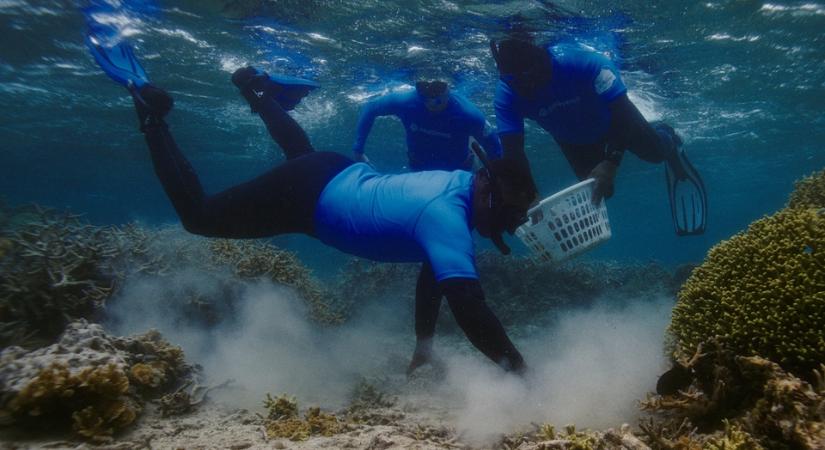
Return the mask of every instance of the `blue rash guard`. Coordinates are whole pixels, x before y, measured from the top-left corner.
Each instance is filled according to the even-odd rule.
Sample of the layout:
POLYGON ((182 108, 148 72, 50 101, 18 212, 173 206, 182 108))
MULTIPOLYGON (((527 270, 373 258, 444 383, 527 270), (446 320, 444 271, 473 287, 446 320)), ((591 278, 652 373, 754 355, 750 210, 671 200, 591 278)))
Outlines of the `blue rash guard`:
POLYGON ((611 101, 624 94, 627 90, 614 63, 600 53, 572 44, 561 44, 548 49, 552 62, 552 79, 548 84, 540 88, 533 100, 520 97, 503 81, 498 82, 494 101, 499 135, 524 132, 524 118, 532 119, 551 134, 559 143, 585 145, 599 142, 609 130, 611 117, 608 106, 611 101))
POLYGON ((454 93, 450 93, 449 103, 444 111, 432 112, 427 109, 421 96, 414 90, 412 91, 388 94, 366 104, 363 108, 357 124, 357 137, 352 149, 355 154, 362 154, 369 133, 376 117, 390 115, 395 115, 401 120, 405 129, 409 160, 415 170, 425 169, 430 170, 436 169, 453 170, 464 167, 469 155, 469 136, 473 137, 484 147, 490 158, 495 159, 501 157, 501 147, 496 133, 486 133, 486 120, 480 110, 467 99, 454 93))
POLYGON ((473 174, 465 171, 431 171, 390 175, 381 175, 366 163, 357 163, 345 169, 326 185, 318 201, 314 217, 315 235, 323 242, 344 252, 377 261, 390 262, 420 262, 429 260, 438 281, 453 278, 478 279, 470 224, 472 215, 471 198, 473 174))

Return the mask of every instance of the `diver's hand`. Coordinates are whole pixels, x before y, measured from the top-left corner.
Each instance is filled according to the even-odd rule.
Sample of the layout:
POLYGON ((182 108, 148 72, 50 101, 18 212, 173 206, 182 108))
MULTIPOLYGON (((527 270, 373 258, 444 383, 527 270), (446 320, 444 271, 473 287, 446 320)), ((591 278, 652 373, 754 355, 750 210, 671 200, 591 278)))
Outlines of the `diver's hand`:
POLYGON ((594 188, 591 200, 594 205, 600 204, 602 200, 612 197, 614 190, 614 181, 618 167, 614 162, 605 160, 598 164, 591 172, 588 177, 596 180, 596 184, 594 188))

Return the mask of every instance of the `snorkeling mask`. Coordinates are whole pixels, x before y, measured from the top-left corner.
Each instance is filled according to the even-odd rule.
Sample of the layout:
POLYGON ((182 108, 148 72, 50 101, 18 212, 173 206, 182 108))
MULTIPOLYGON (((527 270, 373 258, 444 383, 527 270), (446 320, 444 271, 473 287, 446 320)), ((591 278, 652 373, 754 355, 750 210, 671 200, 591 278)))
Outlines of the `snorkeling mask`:
POLYGON ((500 75, 499 79, 510 87, 520 95, 526 97, 530 97, 544 85, 550 81, 552 66, 546 68, 541 64, 544 54, 539 52, 545 52, 541 48, 523 41, 510 40, 512 47, 509 52, 518 54, 503 58, 500 52, 500 44, 494 40, 490 40, 490 49, 500 75))
POLYGON ((515 233, 516 229, 528 220, 526 207, 520 207, 513 204, 505 203, 501 183, 491 165, 486 155, 477 142, 473 142, 471 146, 473 151, 481 162, 485 172, 490 182, 491 190, 490 188, 489 206, 491 213, 491 234, 490 238, 502 254, 506 255, 510 253, 510 248, 504 243, 502 235, 505 231, 512 236, 515 233))

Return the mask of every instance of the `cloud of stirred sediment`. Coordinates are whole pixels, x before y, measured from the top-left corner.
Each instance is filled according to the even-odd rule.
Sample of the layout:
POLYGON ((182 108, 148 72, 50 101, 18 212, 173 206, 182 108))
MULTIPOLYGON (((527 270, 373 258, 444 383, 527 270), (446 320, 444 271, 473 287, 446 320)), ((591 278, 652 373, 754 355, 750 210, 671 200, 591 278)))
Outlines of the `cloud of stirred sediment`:
POLYGON ((551 423, 560 431, 567 423, 590 428, 618 427, 623 423, 633 423, 638 415, 637 401, 655 388, 656 379, 665 362, 662 345, 664 330, 669 319, 672 300, 664 297, 654 302, 621 300, 621 306, 614 306, 617 299, 606 298, 588 310, 572 311, 564 314, 554 328, 517 343, 521 347, 531 371, 526 380, 503 374, 478 359, 454 360, 450 372, 450 385, 463 393, 464 402, 459 413, 459 425, 472 440, 483 441, 531 423, 551 423))
MULTIPOLYGON (((330 408, 344 406, 353 387, 362 377, 376 372, 378 366, 386 364, 388 354, 396 350, 399 344, 392 339, 403 334, 395 332, 401 320, 397 317, 373 315, 369 326, 323 327, 311 321, 305 304, 292 289, 267 282, 247 282, 234 293, 223 292, 225 285, 219 275, 184 269, 162 277, 143 277, 130 280, 109 308, 110 330, 123 335, 140 333, 152 328, 158 329, 168 341, 183 348, 188 362, 200 364, 211 385, 233 380, 229 386, 209 395, 226 400, 238 407, 259 409, 267 392, 277 396, 284 393, 297 397, 301 407, 317 404, 330 408), (215 306, 215 300, 229 295, 236 297, 231 306, 215 306), (192 318, 205 316, 222 317, 223 321, 216 325, 192 318), (196 305, 200 300, 206 308, 206 299, 211 301, 211 313, 204 314, 196 305)), ((412 329, 412 323, 405 320, 404 332, 412 329)), ((412 348, 413 338, 408 334, 406 344, 412 348)))
MULTIPOLYGON (((170 342, 183 346, 189 361, 202 364, 211 383, 234 379, 231 386, 214 395, 239 407, 260 408, 265 393, 297 395, 301 407, 317 404, 325 408, 342 407, 359 377, 388 380, 387 388, 408 390, 403 373, 414 339, 411 310, 399 297, 376 300, 373 310, 360 313, 359 318, 341 327, 323 329, 309 320, 303 303, 292 290, 267 283, 249 283, 243 287, 231 314, 237 319, 210 328, 189 323, 167 299, 197 292, 206 297, 214 297, 220 290, 219 280, 213 275, 183 270, 172 276, 131 280, 112 308, 114 331, 125 334, 158 328, 170 342)), ((637 401, 653 390, 664 363, 662 347, 663 333, 669 319, 672 300, 664 297, 656 301, 603 298, 588 309, 562 313, 551 329, 520 334, 516 342, 532 371, 526 380, 505 374, 469 347, 465 339, 437 337, 436 349, 447 363, 446 377, 438 382, 424 383, 428 392, 420 392, 434 411, 450 410, 458 419, 457 426, 471 442, 483 443, 531 423, 552 423, 559 429, 572 422, 580 428, 606 428, 634 422, 638 412, 637 401)), ((400 402, 421 400, 410 398, 400 397, 400 402)))

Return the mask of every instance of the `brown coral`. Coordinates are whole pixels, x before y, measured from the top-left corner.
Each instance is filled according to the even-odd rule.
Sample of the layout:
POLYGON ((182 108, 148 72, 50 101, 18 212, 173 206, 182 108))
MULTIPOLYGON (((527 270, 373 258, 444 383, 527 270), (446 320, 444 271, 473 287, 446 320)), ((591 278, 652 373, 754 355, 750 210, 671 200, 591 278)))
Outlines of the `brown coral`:
POLYGON ((148 364, 144 363, 138 363, 132 366, 129 371, 130 378, 137 384, 152 388, 156 388, 163 384, 166 380, 166 363, 156 361, 148 364))
POLYGON ((264 403, 269 412, 265 426, 268 438, 285 438, 295 441, 305 440, 314 435, 329 436, 339 433, 344 429, 340 421, 333 415, 324 413, 317 407, 312 407, 307 410, 304 419, 299 419, 297 403, 294 398, 283 395, 273 399, 268 393, 264 403))
POLYGON ((27 352, 19 347, 10 347, 0 353, 0 416, 5 416, 20 425, 42 424, 45 419, 58 424, 72 425, 73 430, 80 435, 96 441, 108 440, 115 432, 131 424, 140 413, 143 401, 151 395, 162 393, 164 387, 173 385, 193 369, 182 360, 181 350, 162 340, 157 332, 126 338, 108 336, 99 325, 80 320, 69 325, 58 342, 50 346, 27 352))
POLYGON ((78 434, 97 441, 107 441, 114 432, 131 424, 140 412, 140 407, 126 395, 129 389, 129 381, 123 370, 114 364, 93 368, 86 368, 76 373, 72 373, 67 366, 56 363, 45 368, 12 399, 8 406, 11 415, 23 419, 27 416, 52 418, 71 417, 74 429, 78 434))

